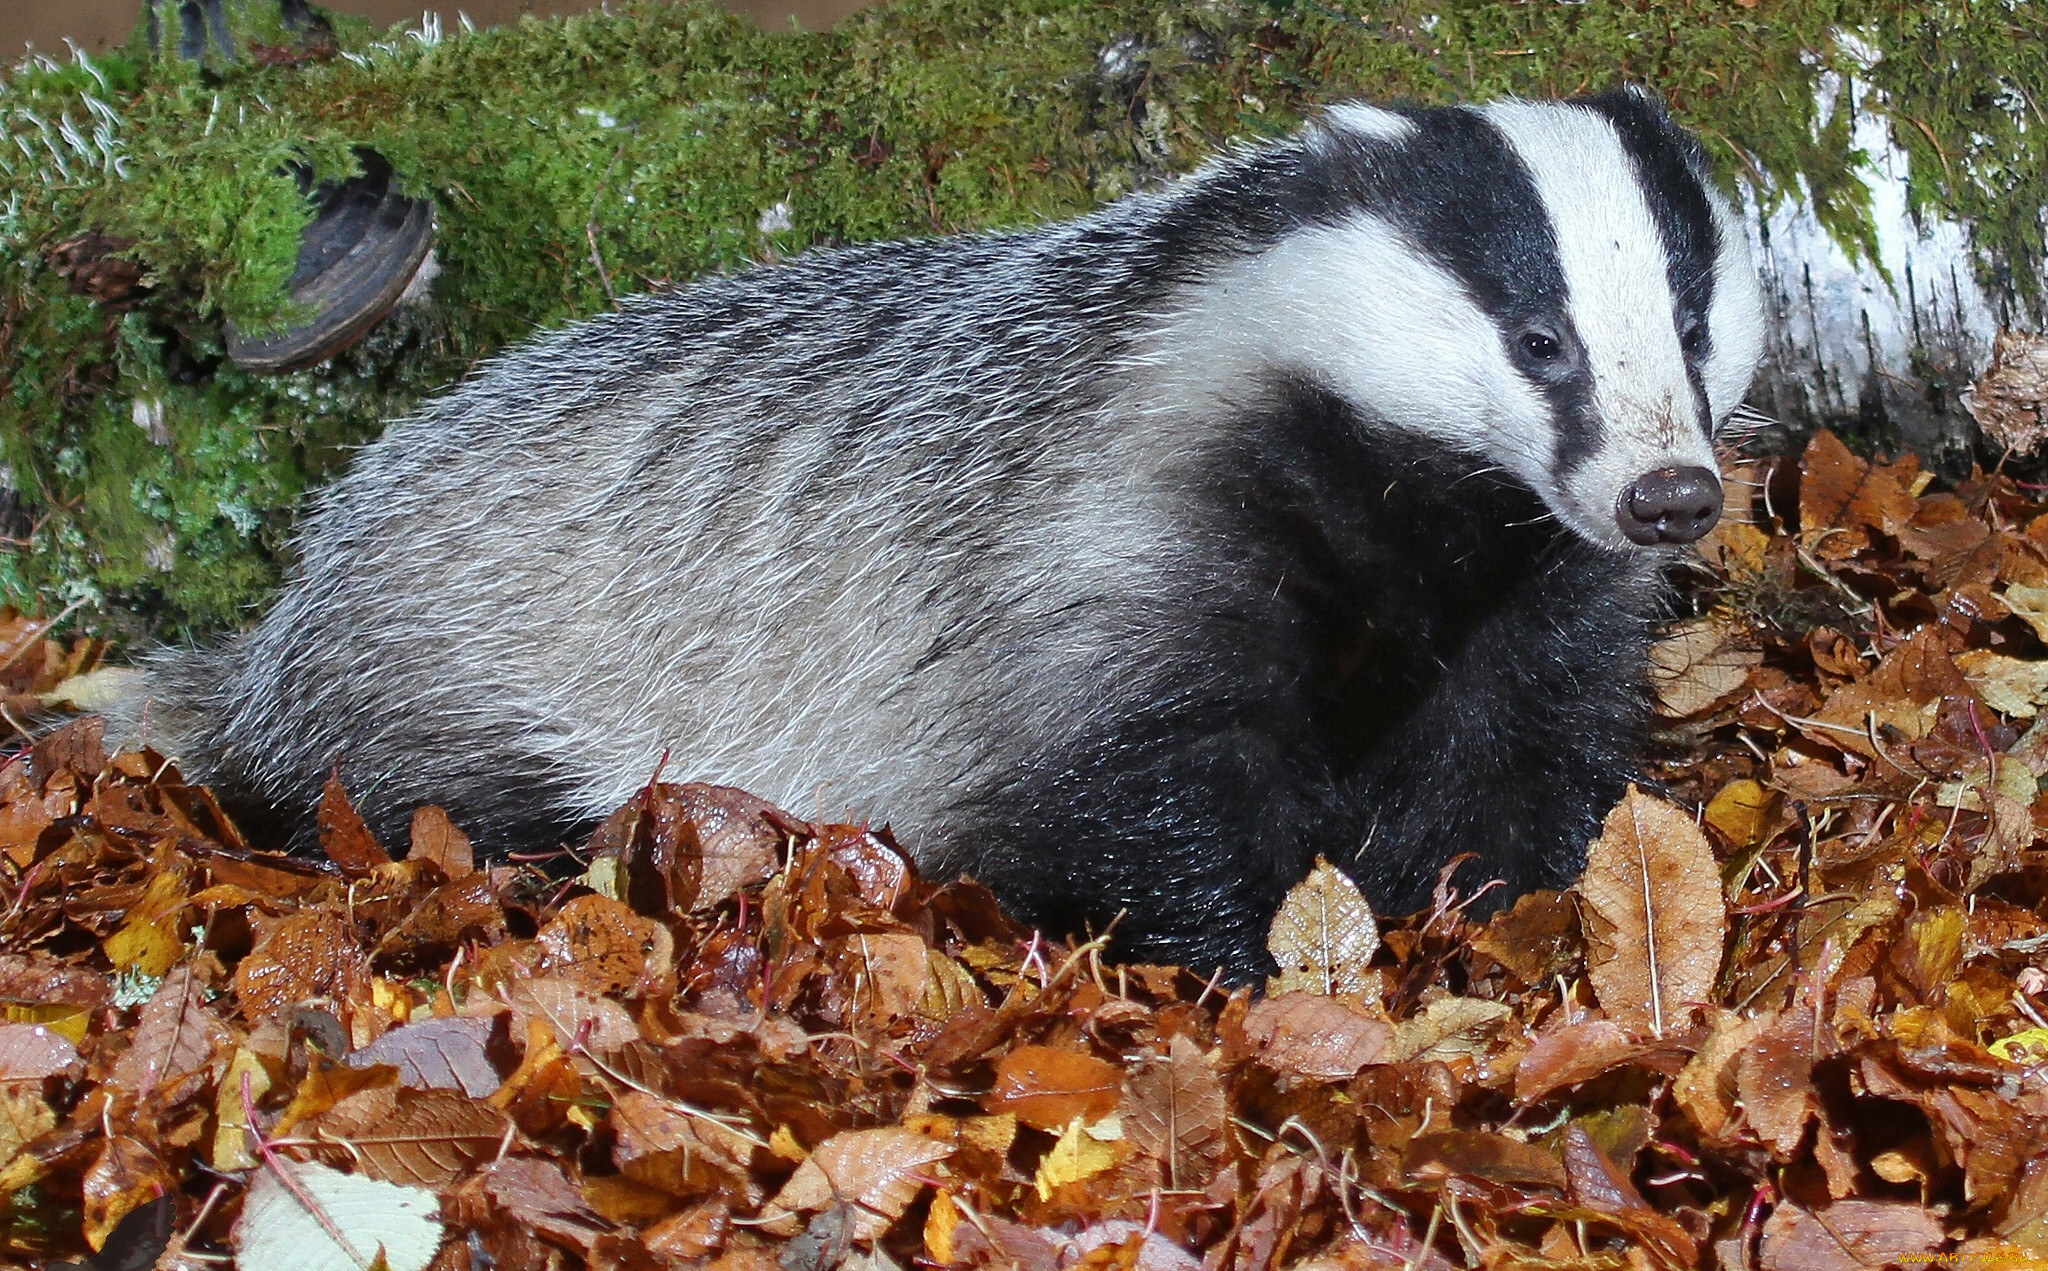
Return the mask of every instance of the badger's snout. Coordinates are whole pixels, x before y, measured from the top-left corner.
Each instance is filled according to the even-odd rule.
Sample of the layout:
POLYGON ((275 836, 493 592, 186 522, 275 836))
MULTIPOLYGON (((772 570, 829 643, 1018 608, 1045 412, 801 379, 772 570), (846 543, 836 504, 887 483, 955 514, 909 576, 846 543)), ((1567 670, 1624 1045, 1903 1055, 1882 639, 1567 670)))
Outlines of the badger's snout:
POLYGON ((1624 490, 1617 501, 1616 516, 1622 534, 1632 542, 1642 545, 1691 543, 1703 537, 1717 522, 1723 505, 1723 493, 1716 474, 1701 466, 1661 468, 1642 475, 1624 490))

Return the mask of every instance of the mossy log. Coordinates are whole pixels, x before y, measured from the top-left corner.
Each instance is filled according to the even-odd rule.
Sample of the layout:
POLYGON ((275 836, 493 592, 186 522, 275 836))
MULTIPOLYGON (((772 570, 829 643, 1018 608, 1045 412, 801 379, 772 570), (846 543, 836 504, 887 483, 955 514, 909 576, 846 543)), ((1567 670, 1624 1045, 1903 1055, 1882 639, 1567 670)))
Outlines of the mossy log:
MULTIPOLYGON (((823 33, 766 33, 712 5, 626 4, 620 11, 485 30, 376 31, 334 16, 335 39, 309 44, 251 0, 229 0, 240 51, 196 64, 150 53, 141 34, 126 53, 24 63, 0 89, 0 455, 5 462, 0 594, 23 609, 62 610, 105 633, 180 638, 243 622, 263 604, 287 562, 295 507, 380 424, 525 334, 601 310, 621 295, 834 243, 1025 224, 1075 213, 1186 169, 1230 140, 1282 133, 1321 101, 1350 95, 1427 101, 1580 93, 1630 79, 1658 86, 1764 216, 1789 205, 1855 259, 1883 257, 1854 120, 1869 117, 1908 169, 1897 185, 1909 215, 1966 227, 1977 285, 2001 324, 2037 321, 2048 185, 2048 129, 2037 94, 2048 64, 2030 6, 1861 0, 1665 0, 1580 4, 1415 0, 897 0, 823 33), (439 278, 344 353, 289 375, 252 374, 225 357, 223 324, 260 336, 300 318, 284 293, 310 213, 294 164, 337 179, 355 172, 362 147, 389 158, 407 192, 436 206, 439 278)), ((1897 427, 1849 393, 1804 393, 1796 364, 1772 381, 1775 405, 1807 424, 1855 399, 1865 432, 1897 427)), ((1937 402, 1935 432, 1953 433, 1954 408, 1937 402)))

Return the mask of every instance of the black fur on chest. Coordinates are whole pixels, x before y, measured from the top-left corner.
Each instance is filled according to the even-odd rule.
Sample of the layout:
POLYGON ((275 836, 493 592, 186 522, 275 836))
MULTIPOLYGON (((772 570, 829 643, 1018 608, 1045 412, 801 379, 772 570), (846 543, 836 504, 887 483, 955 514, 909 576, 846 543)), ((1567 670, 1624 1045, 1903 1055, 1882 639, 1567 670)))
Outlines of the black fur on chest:
POLYGON ((1027 755, 960 806, 968 830, 956 859, 1050 931, 1098 930, 1121 912, 1121 953, 1250 976, 1265 970, 1264 933, 1282 896, 1323 855, 1351 873, 1381 913, 1404 913, 1426 903, 1441 866, 1461 854, 1476 858, 1457 878, 1468 895, 1493 879, 1479 913, 1534 887, 1566 885, 1634 766, 1645 719, 1644 656, 1660 586, 1656 558, 1597 549, 1557 525, 1532 492, 1468 459, 1359 418, 1309 386, 1288 385, 1180 475, 1185 556, 1178 594, 1160 599, 1148 641, 1134 642, 1120 665, 1143 672, 1122 697, 1098 684, 1094 696, 1119 703, 1057 752, 1027 755))

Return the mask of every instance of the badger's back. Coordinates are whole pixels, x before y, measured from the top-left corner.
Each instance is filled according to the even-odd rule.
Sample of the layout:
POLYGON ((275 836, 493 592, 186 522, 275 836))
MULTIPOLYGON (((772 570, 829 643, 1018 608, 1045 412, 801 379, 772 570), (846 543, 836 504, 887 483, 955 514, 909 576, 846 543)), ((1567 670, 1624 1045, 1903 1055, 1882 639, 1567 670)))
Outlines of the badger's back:
POLYGON ((929 825, 961 781, 1075 717, 1048 700, 1127 640, 1166 525, 1131 489, 1144 481, 1111 409, 1116 366, 1166 281, 1117 221, 1102 217, 1046 231, 849 250, 675 290, 523 347, 387 433, 314 503, 301 534, 298 573, 262 625, 224 648, 161 656, 148 687, 156 741, 249 802, 302 809, 337 760, 372 821, 393 822, 421 800, 443 801, 490 839, 515 842, 605 811, 650 776, 666 751, 672 776, 745 784, 798 806, 929 825))

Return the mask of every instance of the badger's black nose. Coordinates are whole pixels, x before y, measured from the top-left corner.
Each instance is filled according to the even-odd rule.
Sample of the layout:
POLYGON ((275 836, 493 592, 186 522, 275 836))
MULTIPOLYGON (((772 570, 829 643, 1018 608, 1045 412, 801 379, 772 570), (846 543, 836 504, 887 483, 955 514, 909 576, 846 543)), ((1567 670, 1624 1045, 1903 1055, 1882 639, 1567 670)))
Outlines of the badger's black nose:
POLYGON ((1617 504, 1617 520, 1622 533, 1631 541, 1641 545, 1690 543, 1704 536, 1717 521, 1723 505, 1723 493, 1716 475, 1707 469, 1693 466, 1655 470, 1640 477, 1623 492, 1617 504))

